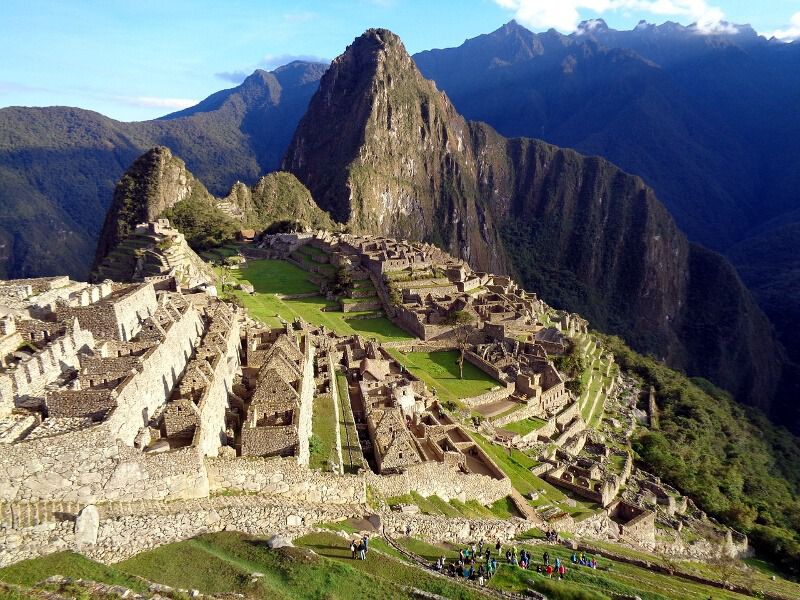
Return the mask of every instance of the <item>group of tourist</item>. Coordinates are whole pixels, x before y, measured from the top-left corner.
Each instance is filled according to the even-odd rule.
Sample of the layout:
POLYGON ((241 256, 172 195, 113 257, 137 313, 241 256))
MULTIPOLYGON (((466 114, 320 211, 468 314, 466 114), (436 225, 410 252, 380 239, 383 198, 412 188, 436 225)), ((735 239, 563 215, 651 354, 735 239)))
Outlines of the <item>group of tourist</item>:
POLYGON ((350 549, 353 559, 365 560, 367 555, 369 539, 368 535, 364 533, 363 537, 351 541, 350 549))
MULTIPOLYGON (((458 559, 452 561, 448 566, 447 559, 443 556, 439 557, 433 567, 437 571, 446 573, 454 577, 461 577, 476 582, 481 586, 485 585, 486 581, 494 575, 497 570, 497 560, 492 556, 491 548, 481 539, 478 544, 473 544, 460 550, 458 559)), ((496 548, 498 556, 501 546, 498 540, 496 548)))
MULTIPOLYGON (((523 548, 519 553, 516 546, 512 545, 506 548, 504 554, 501 542, 497 541, 493 555, 492 549, 481 540, 477 545, 473 544, 459 550, 459 556, 448 564, 447 559, 443 556, 439 557, 433 567, 437 571, 448 574, 454 577, 462 577, 476 582, 481 586, 496 573, 498 565, 497 557, 504 557, 507 564, 521 568, 533 570, 550 578, 564 579, 567 572, 567 562, 556 555, 552 560, 549 551, 545 550, 542 555, 542 560, 540 564, 535 564, 529 551, 523 548)), ((597 560, 583 552, 579 555, 574 551, 571 557, 572 565, 585 566, 593 569, 597 569, 597 560)))
POLYGON ((581 552, 579 557, 574 551, 571 558, 572 563, 578 565, 587 566, 593 569, 597 569, 597 560, 594 558, 586 555, 585 552, 581 552))

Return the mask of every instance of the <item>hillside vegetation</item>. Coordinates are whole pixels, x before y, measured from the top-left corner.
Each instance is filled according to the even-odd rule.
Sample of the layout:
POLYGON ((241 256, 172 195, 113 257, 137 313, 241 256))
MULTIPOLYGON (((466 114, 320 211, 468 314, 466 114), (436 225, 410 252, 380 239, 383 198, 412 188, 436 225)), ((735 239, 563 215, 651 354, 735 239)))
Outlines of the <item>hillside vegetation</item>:
POLYGON ((734 403, 730 396, 703 379, 690 379, 650 358, 634 353, 617 337, 604 337, 604 343, 614 354, 620 365, 640 377, 646 385, 654 385, 657 395, 659 430, 649 430, 635 441, 634 448, 647 468, 688 495, 705 511, 738 530, 747 534, 758 550, 789 573, 800 574, 800 441, 785 429, 773 424, 761 412, 734 403))

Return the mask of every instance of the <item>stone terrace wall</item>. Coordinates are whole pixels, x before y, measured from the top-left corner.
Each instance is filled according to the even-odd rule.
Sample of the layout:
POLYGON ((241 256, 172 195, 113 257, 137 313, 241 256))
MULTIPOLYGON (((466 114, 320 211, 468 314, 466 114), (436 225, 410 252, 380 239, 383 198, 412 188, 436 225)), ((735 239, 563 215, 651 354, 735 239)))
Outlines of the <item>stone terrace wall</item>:
POLYGON ((235 459, 207 458, 206 463, 209 481, 209 489, 212 494, 222 492, 249 492, 289 497, 299 501, 322 502, 331 504, 358 503, 366 503, 366 479, 352 475, 343 476, 310 470, 306 467, 298 465, 293 457, 282 458, 278 457, 248 457, 235 459))
POLYGON ((65 550, 79 551, 92 558, 108 564, 129 558, 136 554, 165 544, 179 541, 205 533, 232 530, 254 535, 268 535, 279 531, 293 537, 310 532, 317 523, 361 516, 366 511, 362 505, 342 505, 283 503, 274 499, 239 496, 159 504, 142 503, 135 505, 100 507, 100 519, 95 542, 79 544, 75 535, 75 524, 70 520, 45 523, 32 527, 17 529, 0 527, 0 568, 21 560, 65 550))
POLYGON ((298 424, 298 446, 297 463, 308 466, 310 458, 309 442, 312 431, 313 399, 316 386, 314 376, 314 347, 309 338, 306 338, 305 343, 303 370, 300 394, 298 424))
POLYGON ((203 324, 199 314, 193 306, 189 305, 185 313, 169 327, 164 340, 146 353, 142 360, 142 371, 124 380, 115 390, 117 405, 106 422, 110 431, 119 439, 128 445, 132 445, 138 432, 154 412, 167 401, 178 379, 192 355, 194 346, 203 331, 203 324))
POLYGON ((414 490, 424 497, 436 495, 446 500, 457 499, 462 501, 475 500, 485 505, 490 504, 510 494, 512 489, 510 480, 506 478, 498 480, 488 476, 474 473, 466 474, 458 471, 446 464, 435 462, 426 462, 407 468, 403 474, 378 476, 370 472, 366 478, 367 483, 386 498, 404 495, 414 490))
POLYGON ((513 394, 515 387, 513 383, 509 383, 499 389, 491 390, 477 396, 461 399, 462 403, 469 407, 479 406, 493 402, 506 399, 513 394))
POLYGON ((499 540, 503 543, 509 542, 517 535, 531 528, 531 522, 516 518, 506 520, 492 519, 473 520, 462 518, 449 518, 440 516, 419 514, 409 515, 398 513, 382 514, 382 520, 387 533, 399 535, 405 535, 407 525, 411 525, 411 534, 433 542, 447 541, 468 543, 477 542, 482 539, 490 543, 499 540))
POLYGON ((4 446, 0 458, 0 501, 59 501, 88 503, 128 499, 168 499, 201 497, 208 495, 208 483, 202 459, 193 448, 186 448, 162 454, 143 454, 118 442, 104 423, 84 430, 4 446))
POLYGON ((472 364, 493 378, 499 381, 503 381, 504 377, 501 371, 496 367, 471 351, 467 351, 465 354, 465 359, 472 364))

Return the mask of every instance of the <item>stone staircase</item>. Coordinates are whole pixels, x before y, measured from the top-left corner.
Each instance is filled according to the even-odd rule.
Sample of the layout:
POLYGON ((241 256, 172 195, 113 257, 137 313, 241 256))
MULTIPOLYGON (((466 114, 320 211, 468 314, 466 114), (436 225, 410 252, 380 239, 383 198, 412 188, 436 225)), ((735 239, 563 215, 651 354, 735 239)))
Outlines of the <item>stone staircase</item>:
POLYGON ((512 489, 509 497, 516 508, 525 519, 537 525, 546 526, 546 523, 540 515, 516 489, 512 489))
POLYGON ((215 206, 222 212, 231 218, 238 221, 244 221, 244 216, 240 209, 233 203, 228 201, 218 201, 215 206))

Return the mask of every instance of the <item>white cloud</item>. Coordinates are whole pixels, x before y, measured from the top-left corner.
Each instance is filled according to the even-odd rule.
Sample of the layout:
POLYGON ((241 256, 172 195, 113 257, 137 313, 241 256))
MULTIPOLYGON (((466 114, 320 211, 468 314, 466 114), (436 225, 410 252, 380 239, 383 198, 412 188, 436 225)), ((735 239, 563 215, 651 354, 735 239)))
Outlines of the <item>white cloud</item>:
POLYGON ((331 60, 312 55, 290 54, 266 54, 258 64, 259 67, 271 70, 295 61, 328 63, 331 60))
POLYGON ((516 19, 523 24, 537 29, 552 28, 565 32, 574 31, 583 17, 582 10, 599 15, 608 12, 622 11, 627 12, 644 12, 661 16, 685 17, 696 23, 698 31, 705 33, 713 33, 722 32, 735 33, 737 28, 723 22, 725 13, 718 7, 709 5, 706 0, 493 0, 502 7, 514 11, 516 19))
POLYGON ((150 108, 184 109, 197 104, 199 100, 191 99, 154 97, 142 96, 130 97, 125 96, 116 98, 120 101, 128 105, 150 108))
POLYGON ((788 42, 800 39, 800 12, 797 12, 791 17, 789 26, 785 29, 775 31, 768 35, 768 37, 774 37, 780 40, 788 42))

